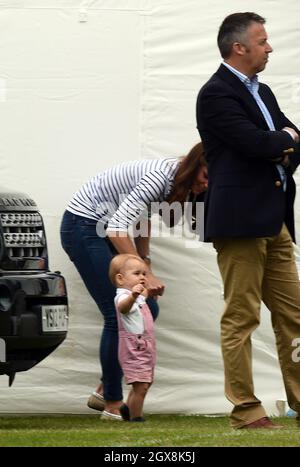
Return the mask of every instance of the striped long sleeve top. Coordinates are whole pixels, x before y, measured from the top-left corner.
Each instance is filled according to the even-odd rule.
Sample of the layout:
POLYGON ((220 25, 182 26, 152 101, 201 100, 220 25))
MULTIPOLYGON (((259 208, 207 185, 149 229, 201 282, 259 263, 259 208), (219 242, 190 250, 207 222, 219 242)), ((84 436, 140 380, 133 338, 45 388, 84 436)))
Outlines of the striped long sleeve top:
POLYGON ((160 202, 164 201, 172 189, 174 178, 178 168, 179 159, 162 159, 125 162, 96 175, 81 187, 74 195, 67 206, 67 210, 77 215, 103 222, 107 228, 107 231, 127 231, 130 225, 138 221, 142 214, 151 207, 151 203, 160 202))

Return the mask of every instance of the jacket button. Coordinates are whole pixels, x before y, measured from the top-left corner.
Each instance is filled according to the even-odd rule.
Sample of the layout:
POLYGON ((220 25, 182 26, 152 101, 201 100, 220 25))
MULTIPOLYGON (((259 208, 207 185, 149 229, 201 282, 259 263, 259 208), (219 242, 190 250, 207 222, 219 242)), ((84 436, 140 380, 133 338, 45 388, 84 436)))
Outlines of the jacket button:
POLYGON ((278 187, 280 187, 282 184, 282 182, 278 180, 275 182, 275 186, 278 187))

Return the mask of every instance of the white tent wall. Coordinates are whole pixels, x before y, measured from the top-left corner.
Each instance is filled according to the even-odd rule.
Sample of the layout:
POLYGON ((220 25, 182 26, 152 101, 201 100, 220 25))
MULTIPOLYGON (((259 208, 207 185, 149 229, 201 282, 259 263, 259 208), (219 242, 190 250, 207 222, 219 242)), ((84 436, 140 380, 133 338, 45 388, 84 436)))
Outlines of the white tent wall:
MULTIPOLYGON (((233 0, 229 2, 193 0, 104 0, 88 1, 66 0, 9 0, 0 2, 0 111, 1 185, 26 192, 37 202, 46 224, 51 270, 62 270, 67 280, 70 305, 70 327, 67 339, 54 353, 33 369, 17 375, 13 386, 8 389, 6 376, 0 377, 0 413, 92 413, 85 405, 89 393, 97 385, 99 376, 98 348, 103 319, 86 291, 78 274, 60 246, 59 233, 60 219, 69 198, 88 178, 113 164, 126 160, 183 155, 199 139, 195 121, 195 103, 198 90, 219 65, 220 59, 216 44, 217 30, 224 16, 236 11, 255 11, 267 18, 267 29, 274 52, 261 79, 271 85, 283 110, 291 120, 300 125, 300 32, 299 28, 300 4, 295 0, 286 0, 283 11, 281 2, 274 0, 243 2, 233 0)), ((154 269, 167 285, 165 295, 160 299, 161 313, 157 322, 158 360, 155 383, 147 397, 145 410, 160 413, 227 413, 231 406, 223 396, 223 371, 219 340, 219 322, 223 306, 222 289, 214 252, 211 245, 200 243, 186 232, 171 238, 165 229, 163 238, 156 222, 152 247, 154 269)), ((275 413, 275 400, 285 398, 268 311, 263 307, 261 324, 253 338, 255 389, 270 414, 275 413)), ((296 229, 300 232, 299 198, 296 202, 296 229)))

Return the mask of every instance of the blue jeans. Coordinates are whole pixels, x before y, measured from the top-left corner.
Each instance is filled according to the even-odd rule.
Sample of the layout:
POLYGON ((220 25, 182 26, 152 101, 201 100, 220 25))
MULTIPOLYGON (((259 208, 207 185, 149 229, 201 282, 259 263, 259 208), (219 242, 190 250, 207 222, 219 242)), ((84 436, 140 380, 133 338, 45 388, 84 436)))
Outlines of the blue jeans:
MULTIPOLYGON (((119 364, 118 357, 118 328, 114 301, 116 289, 109 279, 108 275, 109 265, 112 258, 117 252, 108 238, 103 238, 98 236, 96 230, 97 221, 76 215, 66 210, 62 220, 60 233, 62 245, 69 257, 76 267, 90 294, 97 304, 104 318, 104 325, 100 343, 100 361, 102 368, 102 378, 105 400, 117 401, 122 400, 122 371, 119 364)), ((149 298, 147 301, 154 319, 158 316, 159 308, 156 300, 149 298)))

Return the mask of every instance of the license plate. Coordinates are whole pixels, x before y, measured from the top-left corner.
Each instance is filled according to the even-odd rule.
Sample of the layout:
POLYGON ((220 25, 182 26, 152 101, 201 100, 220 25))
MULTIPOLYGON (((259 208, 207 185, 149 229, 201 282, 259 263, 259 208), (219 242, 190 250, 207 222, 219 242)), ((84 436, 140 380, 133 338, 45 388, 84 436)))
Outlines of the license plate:
POLYGON ((50 305, 48 306, 42 306, 42 328, 43 332, 48 332, 67 331, 68 327, 68 307, 65 305, 50 305))

